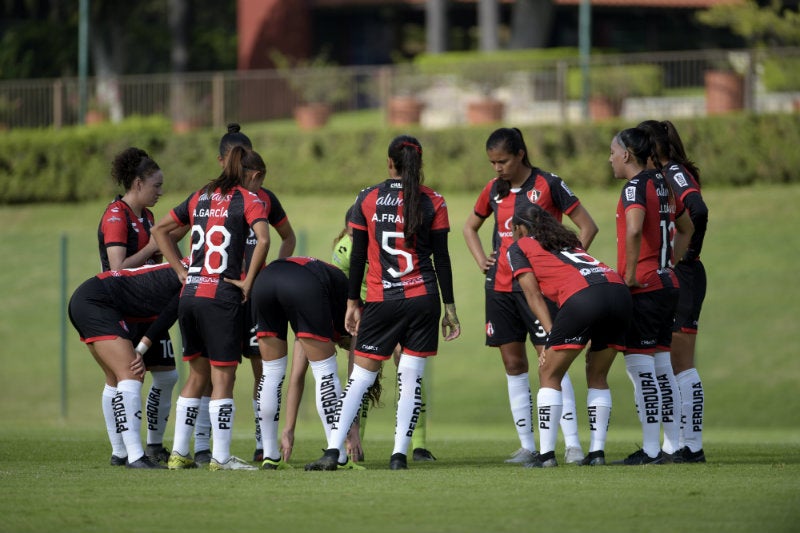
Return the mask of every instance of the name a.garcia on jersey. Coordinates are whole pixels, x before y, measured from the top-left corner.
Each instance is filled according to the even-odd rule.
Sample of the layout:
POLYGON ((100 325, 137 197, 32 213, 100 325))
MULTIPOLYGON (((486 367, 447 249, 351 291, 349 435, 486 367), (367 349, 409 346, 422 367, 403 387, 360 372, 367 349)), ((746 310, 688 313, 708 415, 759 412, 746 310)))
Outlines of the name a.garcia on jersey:
POLYGON ((228 208, 201 208, 194 211, 194 218, 206 218, 210 217, 215 218, 228 218, 228 208))

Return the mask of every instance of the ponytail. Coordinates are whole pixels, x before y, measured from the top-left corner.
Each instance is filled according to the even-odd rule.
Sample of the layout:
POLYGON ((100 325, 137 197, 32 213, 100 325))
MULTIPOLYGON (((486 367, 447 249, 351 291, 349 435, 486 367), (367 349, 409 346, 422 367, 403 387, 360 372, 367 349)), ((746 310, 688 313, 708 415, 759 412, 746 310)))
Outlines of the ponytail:
POLYGON ((422 225, 423 215, 420 204, 420 186, 424 178, 422 171, 422 147, 417 139, 410 136, 403 135, 395 138, 389 145, 388 156, 392 161, 397 172, 401 177, 403 193, 404 236, 407 242, 416 235, 422 225))

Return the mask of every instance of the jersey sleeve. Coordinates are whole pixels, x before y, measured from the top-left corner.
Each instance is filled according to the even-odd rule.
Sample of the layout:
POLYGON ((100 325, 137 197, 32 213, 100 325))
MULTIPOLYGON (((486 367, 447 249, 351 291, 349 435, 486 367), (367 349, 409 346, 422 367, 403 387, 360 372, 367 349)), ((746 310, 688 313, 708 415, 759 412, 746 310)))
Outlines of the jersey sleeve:
POLYGON ((532 267, 518 240, 510 245, 507 251, 507 258, 512 271, 512 276, 517 277, 523 273, 533 271, 532 267))
POLYGON ((574 194, 563 180, 559 176, 551 175, 549 182, 552 200, 555 206, 564 214, 569 215, 580 203, 579 199, 574 194))
POLYGON ((190 204, 193 197, 198 193, 193 193, 180 204, 171 210, 170 213, 175 222, 182 226, 189 224, 191 219, 190 217, 191 213, 190 204))
POLYGON ((476 215, 484 219, 489 217, 493 211, 491 205, 491 191, 496 180, 493 179, 486 185, 479 195, 474 206, 473 210, 476 215))
POLYGON ((646 181, 639 178, 634 178, 626 184, 622 192, 621 198, 622 210, 626 213, 630 208, 646 209, 646 181))
POLYGON ((266 194, 269 200, 269 210, 268 221, 271 226, 276 228, 285 223, 288 219, 287 215, 276 195, 271 191, 266 189, 262 189, 266 194))
POLYGON ((367 222, 362 209, 362 203, 368 191, 366 190, 362 190, 357 197, 352 210, 348 224, 352 227, 363 231, 367 231, 367 222))
POLYGON ((268 222, 270 206, 268 204, 268 200, 261 199, 255 194, 242 188, 242 193, 245 199, 245 218, 251 228, 254 225, 259 221, 263 221, 268 222))
POLYGON ((120 207, 114 203, 107 208, 103 216, 101 223, 101 232, 103 236, 103 246, 107 247, 112 246, 127 246, 129 226, 126 215, 120 207))

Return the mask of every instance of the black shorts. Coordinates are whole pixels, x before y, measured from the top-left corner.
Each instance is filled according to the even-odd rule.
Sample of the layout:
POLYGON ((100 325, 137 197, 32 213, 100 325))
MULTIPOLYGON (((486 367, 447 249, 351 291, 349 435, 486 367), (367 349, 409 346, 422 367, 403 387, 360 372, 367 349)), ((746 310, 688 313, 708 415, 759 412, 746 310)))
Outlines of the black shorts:
POLYGON ((333 320, 329 292, 317 275, 301 265, 287 261, 272 263, 259 275, 253 288, 251 296, 258 337, 275 337, 286 341, 289 324, 296 337, 310 338, 326 342, 334 338, 333 320))
MULTIPOLYGON (((498 346, 514 342, 525 342, 528 335, 534 345, 539 346, 544 345, 547 339, 547 335, 535 315, 530 308, 523 292, 500 292, 490 289, 485 290, 485 319, 486 346, 498 346)), ((557 304, 545 298, 552 319, 558 314, 557 304)))
POLYGON ((217 299, 189 296, 180 298, 179 307, 179 323, 183 339, 183 359, 188 361, 201 356, 208 358, 213 366, 235 366, 241 362, 242 305, 217 299))
POLYGON ((648 292, 633 294, 633 312, 631 321, 625 336, 625 351, 629 352, 649 354, 659 351, 669 351, 671 343, 672 329, 678 297, 679 288, 663 288, 648 292))
POLYGON ((693 334, 697 334, 699 318, 706 293, 707 283, 706 274, 703 263, 699 260, 684 262, 679 262, 674 269, 680 284, 680 289, 675 321, 672 331, 693 334))
POLYGON ((438 295, 428 295, 398 300, 391 300, 380 302, 367 302, 363 309, 354 354, 377 360, 386 360, 390 358, 396 346, 400 344, 404 353, 422 357, 435 356, 438 350, 439 319, 441 314, 441 308, 438 295))
POLYGON ((608 283, 588 286, 566 300, 554 320, 553 327, 547 342, 547 347, 557 350, 568 349, 582 349, 591 340, 591 351, 598 351, 611 347, 620 350, 625 346, 625 335, 630 323, 632 312, 632 302, 630 291, 625 285, 608 283))
POLYGON ((260 353, 257 340, 256 320, 253 313, 252 304, 252 299, 248 298, 244 305, 242 325, 242 354, 246 357, 250 358, 255 357, 260 357, 260 353))
MULTIPOLYGON (((125 318, 98 278, 91 278, 78 287, 70 300, 68 309, 70 320, 78 332, 81 340, 87 344, 103 340, 111 340, 119 337, 130 341, 135 347, 149 328, 151 322, 136 322, 125 318)), ((157 366, 175 366, 174 354, 169 334, 165 332, 161 337, 152 339, 152 345, 143 357, 146 368, 157 366)))

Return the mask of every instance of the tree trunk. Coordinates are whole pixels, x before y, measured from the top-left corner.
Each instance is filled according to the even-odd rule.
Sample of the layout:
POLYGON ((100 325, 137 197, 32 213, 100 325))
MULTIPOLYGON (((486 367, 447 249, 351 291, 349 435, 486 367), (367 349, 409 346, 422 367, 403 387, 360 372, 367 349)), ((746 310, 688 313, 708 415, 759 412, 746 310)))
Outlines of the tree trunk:
POLYGON ((518 0, 512 5, 511 20, 511 36, 509 48, 514 49, 543 48, 548 44, 553 18, 553 0, 518 0))

